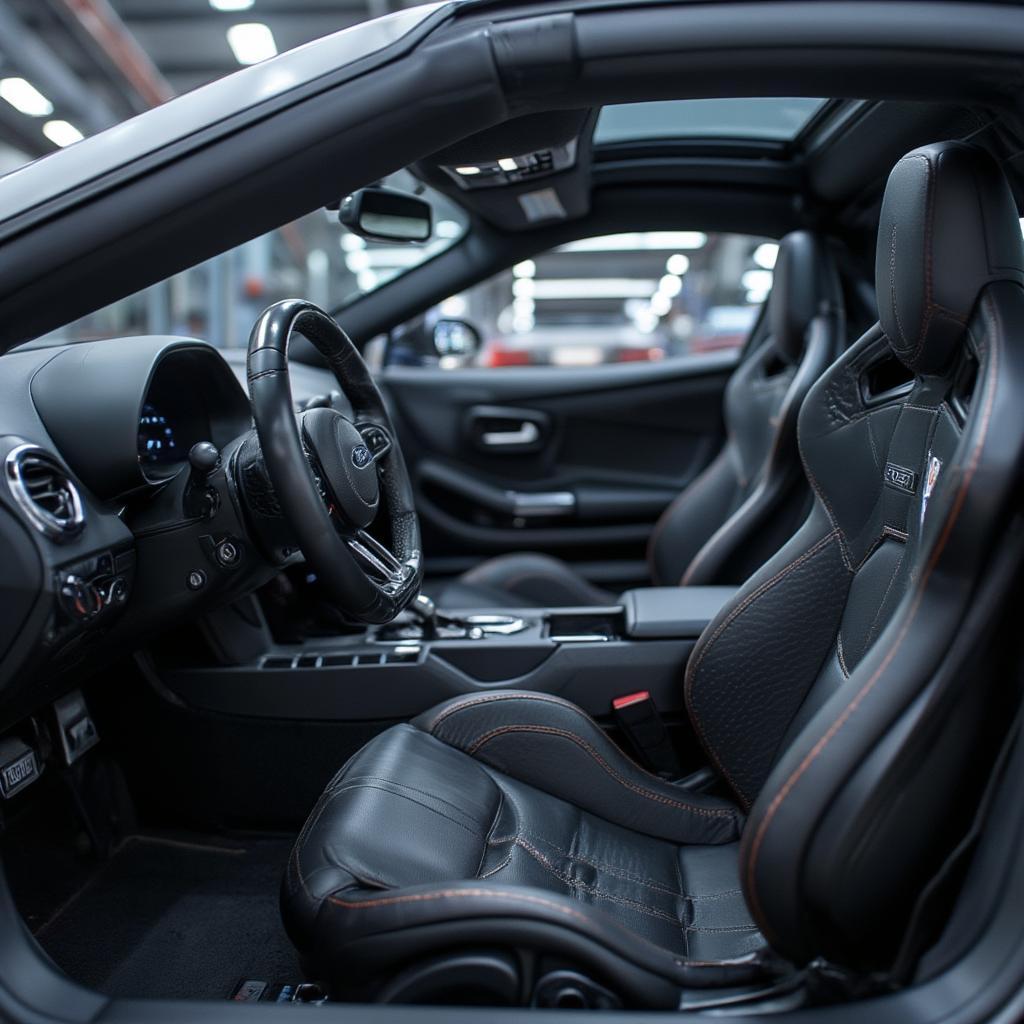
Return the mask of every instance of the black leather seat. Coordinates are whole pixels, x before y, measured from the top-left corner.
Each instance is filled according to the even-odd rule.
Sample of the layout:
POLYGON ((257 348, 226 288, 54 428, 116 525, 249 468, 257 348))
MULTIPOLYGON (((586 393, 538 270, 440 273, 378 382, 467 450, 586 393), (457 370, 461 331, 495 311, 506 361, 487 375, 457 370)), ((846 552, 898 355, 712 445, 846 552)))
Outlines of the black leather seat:
POLYGON ((914 900, 976 805, 993 726, 986 713, 999 680, 998 614, 1021 561, 1018 496, 1024 441, 1024 255, 1014 202, 999 167, 987 153, 966 143, 940 143, 911 152, 891 173, 881 213, 876 274, 881 322, 853 345, 811 390, 799 419, 799 440, 815 502, 805 525, 740 590, 707 629, 689 660, 684 689, 691 722, 721 780, 720 796, 691 791, 643 772, 578 708, 552 695, 505 691, 461 696, 375 738, 333 778, 297 841, 282 889, 286 925, 310 972, 341 994, 401 999, 417 988, 410 978, 448 978, 463 996, 473 989, 472 975, 444 974, 460 956, 506 955, 513 984, 477 982, 496 999, 525 1000, 544 971, 572 968, 632 1006, 671 1007, 686 988, 739 980, 764 966, 759 949, 798 966, 820 957, 852 971, 885 970, 907 925, 914 900))
MULTIPOLYGON (((796 448, 796 419, 809 387, 841 351, 843 337, 842 294, 834 262, 824 241, 808 231, 796 231, 781 239, 767 312, 770 335, 746 357, 728 382, 723 409, 727 439, 719 454, 661 515, 647 547, 652 585, 740 583, 794 534, 810 503, 796 448)), ((494 557, 432 593, 442 608, 602 605, 615 602, 615 596, 583 579, 567 562, 535 552, 494 557)))

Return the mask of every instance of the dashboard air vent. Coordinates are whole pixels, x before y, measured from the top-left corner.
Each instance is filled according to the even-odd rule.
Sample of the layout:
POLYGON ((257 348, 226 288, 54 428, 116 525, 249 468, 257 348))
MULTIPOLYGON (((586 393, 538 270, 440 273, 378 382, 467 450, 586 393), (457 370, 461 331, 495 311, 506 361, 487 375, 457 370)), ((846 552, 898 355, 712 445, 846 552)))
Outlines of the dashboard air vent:
POLYGON ((84 512, 79 492, 66 470, 53 455, 34 445, 22 444, 12 450, 6 458, 6 476, 12 495, 35 529, 54 540, 65 540, 77 535, 84 525, 84 512))

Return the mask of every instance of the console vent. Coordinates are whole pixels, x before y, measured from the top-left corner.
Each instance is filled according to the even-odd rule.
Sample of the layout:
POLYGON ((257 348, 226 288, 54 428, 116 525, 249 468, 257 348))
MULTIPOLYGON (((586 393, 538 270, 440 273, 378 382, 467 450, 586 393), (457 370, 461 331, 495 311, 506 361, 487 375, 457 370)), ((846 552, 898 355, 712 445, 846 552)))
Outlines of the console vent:
POLYGON ((54 540, 65 540, 77 535, 84 525, 84 512, 79 492, 66 470, 53 455, 34 445, 22 444, 12 450, 6 458, 6 476, 12 495, 35 529, 54 540))

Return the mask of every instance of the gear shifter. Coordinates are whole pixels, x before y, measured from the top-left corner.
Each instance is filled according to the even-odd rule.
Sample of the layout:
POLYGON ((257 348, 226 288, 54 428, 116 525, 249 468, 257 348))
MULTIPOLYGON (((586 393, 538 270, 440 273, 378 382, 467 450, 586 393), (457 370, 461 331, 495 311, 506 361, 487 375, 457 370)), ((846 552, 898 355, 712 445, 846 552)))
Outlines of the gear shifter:
POLYGON ((427 641, 437 639, 438 634, 439 618, 436 603, 425 594, 419 593, 407 608, 416 620, 422 632, 422 640, 427 641))

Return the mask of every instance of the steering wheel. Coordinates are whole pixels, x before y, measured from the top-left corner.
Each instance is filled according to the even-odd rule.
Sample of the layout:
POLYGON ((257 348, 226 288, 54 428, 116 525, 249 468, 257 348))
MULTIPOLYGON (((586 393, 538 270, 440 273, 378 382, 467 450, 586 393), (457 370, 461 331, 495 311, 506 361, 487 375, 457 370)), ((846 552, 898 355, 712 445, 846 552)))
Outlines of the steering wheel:
POLYGON ((247 359, 248 388, 262 463, 273 492, 270 499, 325 588, 343 613, 359 622, 380 624, 393 620, 417 594, 422 581, 419 527, 408 474, 385 404, 367 366, 354 344, 331 316, 309 301, 290 299, 269 306, 256 321, 250 337, 247 359), (324 357, 355 414, 351 420, 332 407, 313 408, 295 415, 287 358, 292 333, 300 332, 324 357), (384 530, 387 540, 382 542, 369 531, 380 516, 384 530))

